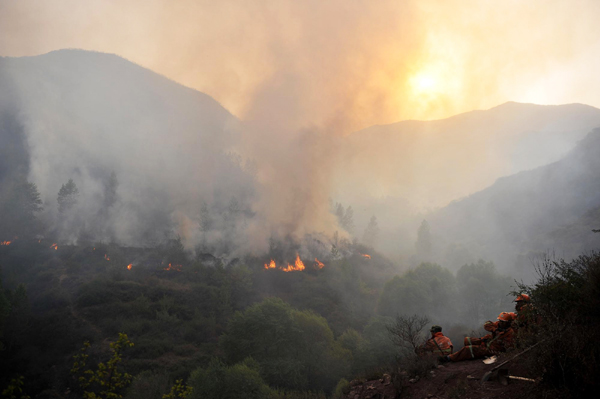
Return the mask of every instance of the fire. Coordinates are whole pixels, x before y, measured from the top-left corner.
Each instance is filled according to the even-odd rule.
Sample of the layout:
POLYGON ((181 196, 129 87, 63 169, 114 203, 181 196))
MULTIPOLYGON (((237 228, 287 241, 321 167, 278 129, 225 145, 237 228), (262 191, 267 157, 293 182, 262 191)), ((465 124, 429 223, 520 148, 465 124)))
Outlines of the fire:
POLYGON ((276 263, 272 258, 269 264, 265 263, 264 266, 265 269, 275 269, 276 267, 276 263))
POLYGON ((294 265, 291 265, 288 263, 287 267, 280 269, 286 272, 297 271, 301 271, 305 269, 305 265, 304 264, 301 260, 298 254, 294 265))
POLYGON ((58 247, 57 243, 53 243, 50 247, 50 248, 54 248, 56 251, 58 248, 58 247))
POLYGON ((164 270, 172 270, 180 272, 182 269, 182 265, 173 264, 169 263, 168 267, 163 269, 164 270))
POLYGON ((106 253, 104 256, 104 260, 105 259, 108 261, 110 261, 110 259, 106 253))
POLYGON ((130 270, 132 269, 132 264, 128 264, 130 265, 127 265, 127 269, 130 270))
POLYGON ((12 241, 2 241, 1 243, 0 241, 0 245, 5 246, 6 246, 10 245, 12 241))
POLYGON ((285 272, 297 271, 301 271, 305 269, 305 266, 297 253, 297 256, 294 265, 288 263, 286 267, 281 266, 277 267, 276 263, 272 258, 269 263, 265 263, 264 266, 265 270, 272 269, 277 269, 281 270, 285 272))
POLYGON ((318 269, 322 269, 325 266, 324 263, 320 262, 316 257, 315 259, 315 264, 318 269))
POLYGON ((368 259, 371 259, 371 256, 368 254, 359 254, 362 256, 368 259))

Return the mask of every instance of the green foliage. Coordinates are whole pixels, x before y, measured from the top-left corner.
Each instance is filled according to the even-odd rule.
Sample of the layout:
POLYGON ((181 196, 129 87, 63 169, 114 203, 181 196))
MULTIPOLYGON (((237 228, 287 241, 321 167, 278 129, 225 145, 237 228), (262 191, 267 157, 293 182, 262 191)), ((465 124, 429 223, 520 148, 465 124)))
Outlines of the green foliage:
POLYGON ((24 376, 19 376, 12 379, 7 387, 2 392, 2 397, 9 399, 30 399, 30 396, 23 394, 24 380, 24 376))
POLYGON ((486 320, 497 317, 500 312, 505 311, 513 306, 511 302, 513 300, 506 294, 510 291, 511 283, 511 279, 500 274, 493 263, 480 260, 476 263, 465 265, 460 268, 457 273, 457 287, 460 294, 458 300, 459 308, 463 310, 461 316, 461 320, 468 323, 479 324, 486 320))
POLYGON ((169 380, 169 376, 166 371, 158 372, 147 370, 138 374, 133 378, 132 382, 123 398, 126 399, 162 399, 164 395, 169 389, 170 384, 169 380))
POLYGON ((324 318, 308 311, 298 311, 279 299, 272 298, 250 307, 243 312, 237 312, 230 321, 227 332, 220 341, 227 360, 231 363, 239 362, 243 358, 251 356, 260 364, 261 374, 270 385, 292 389, 310 389, 315 390, 330 389, 340 377, 346 373, 350 358, 350 352, 341 347, 334 339, 333 334, 324 318))
POLYGON ((386 283, 380 298, 378 308, 381 315, 393 317, 400 312, 407 314, 418 314, 427 316, 433 319, 438 319, 446 317, 447 308, 454 306, 456 295, 456 281, 451 272, 439 265, 431 263, 421 263, 416 269, 408 271, 402 276, 396 276, 386 283))
POLYGON ((600 357, 600 284, 600 253, 592 253, 588 255, 583 255, 569 262, 546 258, 537 267, 539 280, 530 285, 519 284, 519 290, 530 295, 532 303, 523 313, 527 324, 519 329, 519 338, 529 343, 542 342, 528 358, 528 367, 538 375, 542 375, 546 388, 562 390, 561 397, 593 397, 598 392, 600 368, 598 361, 600 357))
POLYGON ((79 384, 83 391, 83 395, 84 399, 114 399, 123 397, 119 392, 130 384, 132 377, 129 373, 119 371, 119 365, 122 361, 122 354, 123 350, 134 345, 124 333, 119 333, 119 337, 117 341, 110 344, 110 349, 113 355, 105 365, 102 361, 97 365, 96 370, 89 369, 85 369, 89 355, 86 353, 91 344, 86 341, 78 354, 73 357, 74 361, 71 373, 76 376, 79 375, 77 379, 79 384))
POLYGON ((196 369, 191 375, 189 379, 189 384, 192 389, 187 397, 190 399, 263 399, 269 397, 270 391, 268 386, 263 380, 260 375, 257 363, 251 359, 247 359, 232 366, 227 366, 215 357, 208 366, 209 367, 196 369))
POLYGON ((183 384, 183 379, 175 380, 175 384, 171 388, 170 393, 163 395, 162 399, 184 399, 188 397, 193 392, 193 388, 191 386, 187 386, 183 384))
POLYGON ((338 383, 336 386, 333 396, 334 399, 343 399, 350 391, 350 385, 348 381, 344 378, 342 378, 338 383))

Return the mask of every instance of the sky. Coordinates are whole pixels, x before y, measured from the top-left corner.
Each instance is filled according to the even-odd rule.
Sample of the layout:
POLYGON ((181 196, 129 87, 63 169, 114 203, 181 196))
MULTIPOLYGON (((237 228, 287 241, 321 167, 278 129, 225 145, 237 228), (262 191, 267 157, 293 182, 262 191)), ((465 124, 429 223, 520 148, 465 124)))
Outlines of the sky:
POLYGON ((556 1, 552 0, 446 0, 442 1, 354 0, 264 0, 260 1, 148 0, 56 0, 50 1, 0 0, 0 55, 13 57, 37 55, 64 48, 78 48, 116 54, 187 86, 209 94, 235 115, 246 121, 269 119, 270 124, 282 123, 292 130, 314 126, 343 135, 360 128, 408 119, 437 119, 476 109, 486 109, 508 101, 530 102, 540 104, 584 103, 600 108, 600 34, 600 2, 593 0, 556 1), (277 118, 267 114, 278 105, 277 118))

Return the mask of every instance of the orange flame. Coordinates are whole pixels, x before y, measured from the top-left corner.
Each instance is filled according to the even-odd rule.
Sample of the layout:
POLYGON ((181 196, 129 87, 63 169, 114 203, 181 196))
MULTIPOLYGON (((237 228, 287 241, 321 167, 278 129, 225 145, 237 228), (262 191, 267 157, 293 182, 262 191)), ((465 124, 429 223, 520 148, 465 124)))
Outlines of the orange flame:
POLYGON ((304 264, 299 257, 298 253, 294 265, 291 265, 288 263, 287 267, 280 269, 286 272, 297 271, 301 271, 305 269, 305 265, 304 264))
POLYGON ((174 265, 170 263, 169 263, 168 267, 163 269, 164 270, 168 270, 168 271, 172 270, 180 272, 182 270, 182 266, 180 265, 174 265))
POLYGON ((54 248, 56 251, 58 248, 58 247, 57 243, 53 243, 50 247, 50 248, 54 248))
POLYGON ((128 264, 130 265, 127 265, 127 269, 130 270, 132 269, 132 264, 128 264))
POLYGON ((1 243, 0 241, 0 245, 5 246, 6 244, 6 246, 11 244, 12 241, 2 241, 1 243))
POLYGON ((359 254, 362 256, 368 259, 371 259, 371 256, 367 254, 359 254))
POLYGON ((316 257, 315 259, 315 264, 318 269, 322 269, 325 266, 324 263, 320 262, 316 257))
POLYGON ((269 264, 265 263, 264 266, 265 269, 275 269, 276 267, 276 263, 272 258, 269 264))
POLYGON ((106 253, 104 256, 104 260, 105 259, 108 261, 110 261, 110 259, 106 253))

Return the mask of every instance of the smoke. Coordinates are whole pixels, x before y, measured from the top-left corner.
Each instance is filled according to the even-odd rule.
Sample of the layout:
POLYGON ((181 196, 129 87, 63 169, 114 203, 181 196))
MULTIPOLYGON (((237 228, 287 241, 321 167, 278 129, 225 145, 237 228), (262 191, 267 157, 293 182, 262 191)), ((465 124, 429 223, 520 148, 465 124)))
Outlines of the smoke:
MULTIPOLYGON (((391 145, 372 137, 347 143, 342 139, 359 128, 413 118, 434 119, 511 100, 545 103, 586 102, 600 107, 600 80, 592 73, 582 74, 582 65, 597 70, 598 2, 590 1, 481 2, 473 1, 242 1, 69 1, 39 2, 27 1, 0 1, 0 54, 10 56, 35 55, 62 48, 78 48, 117 54, 218 100, 232 115, 209 98, 182 88, 137 67, 125 67, 122 61, 52 53, 28 66, 15 60, 13 78, 20 87, 20 104, 31 156, 30 177, 44 194, 49 220, 57 219, 55 193, 71 177, 81 189, 78 210, 89 220, 104 220, 101 237, 135 244, 163 239, 171 231, 182 236, 188 248, 199 246, 209 252, 228 253, 233 245, 249 252, 265 251, 270 237, 302 237, 313 232, 331 235, 339 228, 329 210, 330 198, 355 207, 359 230, 376 213, 381 227, 389 231, 411 212, 439 206, 491 184, 497 177, 542 164, 549 159, 524 152, 515 156, 530 163, 512 162, 514 146, 497 155, 497 142, 477 143, 479 131, 467 131, 460 141, 449 135, 441 140, 435 128, 417 129, 416 147, 401 140, 391 145), (103 185, 113 171, 119 180, 119 199, 102 218, 96 214, 103 201, 103 185), (71 57, 77 68, 65 77, 61 57, 71 57), (445 157, 452 145, 459 147, 454 157, 445 157), (552 78, 552 93, 545 89, 552 78)), ((78 230, 92 229, 80 220, 78 230)))

